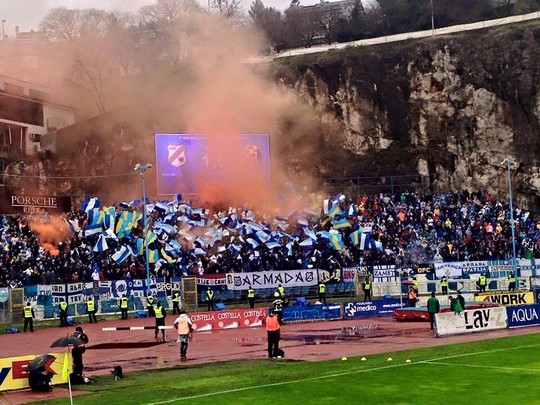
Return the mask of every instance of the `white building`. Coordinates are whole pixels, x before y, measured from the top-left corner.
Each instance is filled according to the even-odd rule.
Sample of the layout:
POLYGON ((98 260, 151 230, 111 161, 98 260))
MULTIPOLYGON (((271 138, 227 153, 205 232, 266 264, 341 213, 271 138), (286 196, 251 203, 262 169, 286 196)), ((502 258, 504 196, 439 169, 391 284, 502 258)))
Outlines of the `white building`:
POLYGON ((75 124, 75 109, 54 102, 52 91, 46 87, 0 75, 0 158, 12 158, 16 157, 22 159, 27 156, 40 152, 40 137, 48 132, 75 124))

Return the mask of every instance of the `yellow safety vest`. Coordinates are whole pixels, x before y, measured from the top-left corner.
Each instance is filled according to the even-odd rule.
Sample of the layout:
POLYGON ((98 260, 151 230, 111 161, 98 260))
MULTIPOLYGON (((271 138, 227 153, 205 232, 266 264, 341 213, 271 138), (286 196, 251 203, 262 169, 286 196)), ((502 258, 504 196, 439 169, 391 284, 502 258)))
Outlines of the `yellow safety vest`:
POLYGON ((325 293, 326 288, 325 284, 320 284, 319 287, 319 293, 325 293))
POLYGON ((448 285, 448 279, 445 277, 444 276, 441 280, 441 286, 443 287, 447 287, 448 285))
POLYGON ((159 306, 161 307, 156 307, 155 317, 159 319, 159 318, 163 318, 164 316, 162 311, 163 307, 159 306))
POLYGON ((212 299, 214 296, 214 291, 212 290, 207 290, 206 294, 208 299, 212 299))
POLYGON ((32 306, 25 306, 24 309, 24 318, 32 318, 32 306))
POLYGON ((371 286, 372 285, 368 282, 366 282, 364 286, 365 291, 366 290, 370 290, 371 286))
POLYGON ((479 279, 479 284, 483 286, 484 285, 486 285, 486 277, 484 276, 480 276, 479 279))
POLYGON ((90 311, 90 312, 95 310, 95 305, 93 300, 89 300, 88 302, 87 300, 87 310, 90 311))
POLYGON ((62 301, 59 305, 61 310, 64 311, 67 309, 68 305, 65 301, 62 301))
POLYGON ((510 283, 515 282, 515 277, 511 276, 508 276, 508 279, 510 283))
POLYGON ((180 295, 179 293, 175 293, 173 298, 172 301, 175 302, 179 302, 180 300, 180 295))
POLYGON ((279 294, 283 296, 285 292, 285 288, 282 286, 280 287, 278 287, 277 290, 279 293, 279 294))
POLYGON ((248 298, 254 298, 255 296, 255 290, 253 289, 248 289, 248 298))
POLYGON ((129 299, 126 297, 122 297, 121 300, 121 308, 124 308, 122 309, 128 308, 128 303, 129 299))

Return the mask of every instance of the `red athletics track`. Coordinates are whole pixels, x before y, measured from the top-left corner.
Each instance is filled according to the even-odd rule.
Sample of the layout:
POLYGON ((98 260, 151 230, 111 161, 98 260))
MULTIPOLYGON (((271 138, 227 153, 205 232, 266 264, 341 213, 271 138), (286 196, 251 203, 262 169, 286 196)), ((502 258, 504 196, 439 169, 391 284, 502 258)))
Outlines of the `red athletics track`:
MULTIPOLYGON (((266 333, 263 327, 203 332, 196 332, 188 350, 188 360, 181 363, 174 329, 168 331, 168 343, 155 342, 153 330, 110 332, 110 345, 108 332, 101 331, 101 327, 127 326, 153 326, 153 319, 131 319, 127 321, 115 320, 82 325, 90 339, 84 358, 85 372, 87 376, 108 374, 114 365, 121 365, 125 373, 137 370, 151 369, 238 359, 266 359, 266 333)), ((282 340, 280 346, 285 350, 287 359, 314 361, 345 357, 361 356, 380 353, 501 337, 540 332, 537 327, 511 329, 441 338, 434 338, 427 322, 397 322, 391 317, 376 317, 344 321, 327 321, 287 324, 282 327, 282 340)), ((74 327, 64 328, 57 327, 24 333, 0 335, 0 354, 1 358, 32 354, 41 354, 61 351, 61 348, 51 349, 50 344, 56 339, 74 331, 74 327)), ((19 404, 54 397, 67 396, 67 390, 55 386, 52 393, 33 393, 28 390, 0 394, 0 404, 19 404)), ((165 324, 170 325, 176 317, 169 315, 165 324)))

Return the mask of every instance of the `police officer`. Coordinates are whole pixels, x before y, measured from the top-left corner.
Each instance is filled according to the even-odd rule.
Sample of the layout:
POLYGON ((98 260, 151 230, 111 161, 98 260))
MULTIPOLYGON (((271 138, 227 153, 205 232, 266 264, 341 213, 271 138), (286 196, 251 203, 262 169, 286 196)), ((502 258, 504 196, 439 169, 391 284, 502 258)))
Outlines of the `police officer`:
POLYGON ((26 332, 29 326, 30 332, 34 332, 33 325, 33 320, 35 317, 35 313, 33 308, 30 302, 27 302, 25 307, 24 305, 23 309, 24 327, 24 332, 26 332))
POLYGON ((510 272, 508 279, 509 284, 508 285, 508 290, 514 292, 515 292, 516 286, 516 279, 514 273, 515 272, 510 272))
POLYGON ((277 290, 274 294, 273 308, 273 312, 271 313, 274 313, 278 319, 279 324, 281 325, 283 321, 282 318, 283 307, 284 303, 278 291, 277 290))
POLYGON ((94 323, 93 322, 97 323, 96 313, 97 311, 95 302, 92 296, 90 296, 87 301, 86 303, 87 311, 90 323, 94 323))
POLYGON ((63 327, 68 326, 67 320, 68 314, 68 305, 66 301, 62 298, 59 304, 59 311, 60 327, 63 327))
POLYGON ((206 298, 208 311, 213 311, 214 309, 214 294, 215 294, 211 287, 209 286, 206 292, 206 298))
POLYGON ((250 308, 254 308, 255 298, 255 291, 252 287, 251 284, 248 289, 247 296, 250 308))
POLYGON ((487 283, 487 279, 484 273, 482 273, 479 278, 478 284, 480 289, 480 292, 485 292, 486 290, 487 283))
POLYGON ((325 298, 326 290, 326 285, 322 282, 321 282, 318 287, 318 289, 319 301, 324 305, 326 305, 326 296, 325 298))
MULTIPOLYGON (((155 308, 155 338, 158 339, 159 327, 160 326, 165 326, 165 319, 166 315, 165 310, 162 306, 160 301, 157 301, 155 308)), ((162 334, 163 342, 165 342, 165 329, 161 329, 162 334)))
POLYGON ((440 284, 443 296, 444 295, 448 295, 448 279, 446 275, 442 275, 444 276, 441 279, 441 280, 440 284))
POLYGON ((149 317, 153 317, 155 315, 154 306, 156 302, 156 300, 153 294, 149 292, 146 299, 147 301, 147 305, 148 315, 149 317))
POLYGON ((369 277, 364 281, 363 286, 363 291, 365 296, 364 301, 371 301, 372 297, 371 292, 372 287, 370 278, 369 277))
POLYGON ((123 320, 127 320, 128 318, 128 312, 129 300, 125 293, 123 295, 120 301, 121 319, 123 320))
POLYGON ((179 292, 175 292, 173 295, 172 301, 173 305, 173 310, 172 314, 180 314, 180 305, 179 307, 181 297, 179 292))

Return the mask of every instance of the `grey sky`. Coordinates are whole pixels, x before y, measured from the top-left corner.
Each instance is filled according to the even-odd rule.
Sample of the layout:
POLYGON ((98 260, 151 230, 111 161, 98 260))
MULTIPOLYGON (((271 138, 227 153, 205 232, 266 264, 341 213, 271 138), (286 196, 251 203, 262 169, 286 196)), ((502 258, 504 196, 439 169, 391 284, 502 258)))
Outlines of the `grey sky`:
MULTIPOLYGON (((133 12, 143 5, 155 3, 155 0, 0 0, 0 20, 7 20, 4 24, 5 30, 5 34, 10 37, 14 37, 15 26, 19 26, 21 31, 37 30, 40 21, 49 9, 60 6, 65 6, 69 8, 94 8, 106 10, 116 9, 116 10, 133 12)), ((283 10, 290 4, 290 0, 263 0, 264 5, 274 7, 283 10)), ((317 3, 319 0, 301 0, 301 5, 309 5, 317 3)), ((241 0, 246 11, 254 0, 241 0)), ((208 0, 198 0, 202 5, 206 6, 208 0)))

